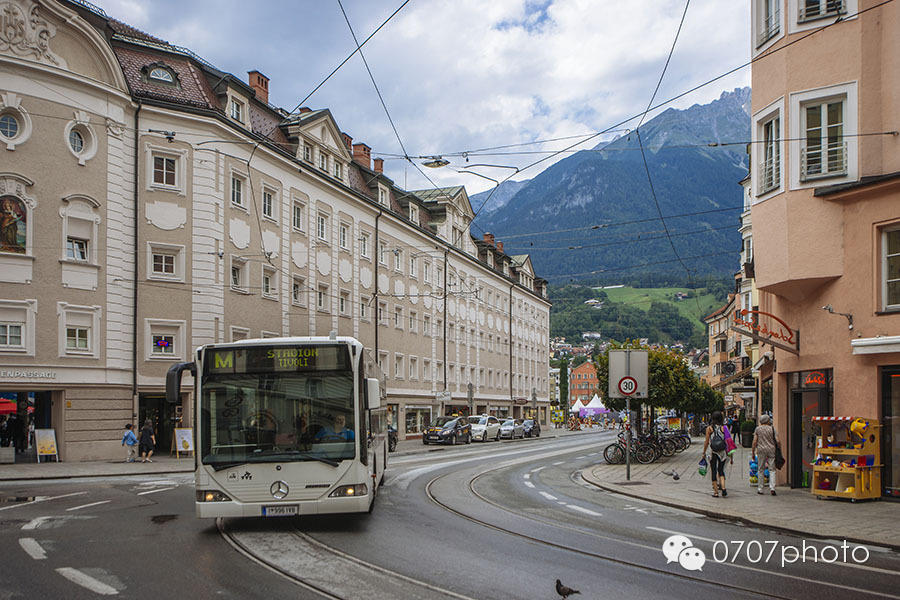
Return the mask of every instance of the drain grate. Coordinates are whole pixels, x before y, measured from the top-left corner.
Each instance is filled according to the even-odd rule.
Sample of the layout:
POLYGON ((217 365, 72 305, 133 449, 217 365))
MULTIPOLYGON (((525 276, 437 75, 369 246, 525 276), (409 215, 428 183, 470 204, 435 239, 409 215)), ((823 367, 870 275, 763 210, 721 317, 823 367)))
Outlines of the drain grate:
POLYGON ((647 485, 650 483, 643 481, 625 481, 623 482, 617 482, 613 484, 616 485, 629 486, 636 485, 647 485))

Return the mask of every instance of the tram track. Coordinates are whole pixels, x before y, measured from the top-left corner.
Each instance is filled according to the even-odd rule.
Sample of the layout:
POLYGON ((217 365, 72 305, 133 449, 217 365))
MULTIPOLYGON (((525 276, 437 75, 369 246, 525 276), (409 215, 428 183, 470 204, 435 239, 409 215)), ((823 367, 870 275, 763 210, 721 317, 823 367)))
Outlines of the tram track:
MULTIPOLYGON (((581 557, 587 557, 705 586, 712 589, 714 593, 719 593, 722 588, 759 597, 786 600, 795 600, 795 595, 785 595, 774 592, 763 592, 753 588, 734 584, 727 581, 713 581, 706 577, 697 577, 687 573, 675 572, 636 561, 620 558, 607 553, 601 553, 577 548, 517 531, 466 513, 438 499, 433 490, 435 483, 454 474, 450 473, 435 476, 425 486, 426 495, 432 503, 449 512, 478 525, 523 539, 529 542, 565 551, 581 557)), ((483 470, 469 479, 467 486, 470 493, 480 501, 509 514, 555 528, 567 530, 603 541, 627 545, 632 547, 660 552, 660 548, 598 533, 537 517, 532 514, 515 510, 491 500, 476 489, 476 482, 483 477, 509 467, 509 464, 483 470)), ((860 592, 877 597, 890 598, 896 600, 899 596, 871 590, 862 590, 848 586, 734 563, 724 563, 732 567, 760 574, 788 579, 809 584, 815 584, 832 588, 836 590, 860 592)))
POLYGON ((472 598, 361 559, 324 543, 295 527, 278 533, 294 539, 286 544, 295 551, 306 549, 309 554, 316 556, 316 570, 312 572, 316 577, 299 574, 296 569, 289 568, 277 561, 262 556, 258 547, 252 549, 227 528, 222 518, 215 520, 221 536, 237 551, 257 564, 286 578, 302 588, 315 593, 328 600, 351 600, 364 597, 369 600, 384 599, 397 599, 446 598, 456 600, 477 600, 472 598), (365 593, 344 589, 336 593, 334 588, 349 581, 365 581, 365 593), (327 582, 328 573, 339 574, 338 580, 327 582))

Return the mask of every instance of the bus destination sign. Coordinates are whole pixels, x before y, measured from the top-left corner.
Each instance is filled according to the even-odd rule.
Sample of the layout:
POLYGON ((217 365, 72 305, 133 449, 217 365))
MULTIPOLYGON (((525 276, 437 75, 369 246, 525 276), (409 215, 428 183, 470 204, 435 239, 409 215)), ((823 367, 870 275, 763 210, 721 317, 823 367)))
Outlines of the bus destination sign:
POLYGON ((343 345, 309 345, 297 346, 280 345, 276 346, 253 346, 237 348, 211 348, 204 362, 208 374, 226 373, 231 374, 281 372, 295 372, 341 370, 350 368, 347 347, 343 345))

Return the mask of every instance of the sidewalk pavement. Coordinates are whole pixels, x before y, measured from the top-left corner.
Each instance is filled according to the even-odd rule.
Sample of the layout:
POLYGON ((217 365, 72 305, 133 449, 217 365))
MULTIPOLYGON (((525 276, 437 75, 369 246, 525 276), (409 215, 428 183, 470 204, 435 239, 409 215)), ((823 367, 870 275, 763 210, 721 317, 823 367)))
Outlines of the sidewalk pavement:
POLYGON ((683 452, 648 465, 632 464, 630 481, 626 481, 626 465, 609 465, 604 462, 582 470, 584 480, 605 490, 651 502, 727 520, 814 537, 877 545, 900 551, 900 537, 897 523, 900 518, 900 504, 890 501, 863 501, 852 503, 848 500, 818 498, 808 489, 793 489, 777 485, 775 497, 769 495, 768 486, 763 486, 764 495, 757 495, 757 486, 749 484, 749 467, 750 449, 738 448, 732 465, 726 464, 727 497, 713 498, 710 475, 701 478, 697 469, 702 450, 703 438, 694 438, 694 443, 683 452), (666 473, 678 472, 678 481, 666 473))
POLYGON ((164 455, 154 455, 151 463, 116 461, 62 462, 55 461, 35 463, 0 464, 0 481, 11 480, 35 480, 89 477, 101 477, 155 474, 190 473, 194 472, 194 457, 177 458, 164 455))

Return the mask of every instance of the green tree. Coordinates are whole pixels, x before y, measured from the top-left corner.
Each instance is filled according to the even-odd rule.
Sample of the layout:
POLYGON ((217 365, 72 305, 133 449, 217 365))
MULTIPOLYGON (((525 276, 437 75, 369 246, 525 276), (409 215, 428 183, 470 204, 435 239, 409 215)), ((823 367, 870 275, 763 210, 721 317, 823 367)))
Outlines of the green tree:
POLYGON ((560 367, 559 380, 559 396, 558 400, 560 408, 567 410, 568 408, 568 399, 569 395, 568 390, 568 376, 569 364, 568 359, 564 359, 560 362, 559 369, 560 367))
MULTIPOLYGON (((664 349, 648 349, 648 398, 644 400, 632 400, 632 410, 640 411, 645 404, 650 408, 661 408, 692 412, 706 412, 707 406, 714 406, 720 394, 698 379, 688 367, 680 353, 664 349)), ((600 390, 609 389, 609 355, 608 351, 596 357, 595 364, 598 374, 600 390)), ((623 410, 627 401, 623 398, 609 398, 605 400, 607 407, 614 410, 623 410)), ((613 349, 622 348, 641 349, 636 342, 627 342, 613 349)))

